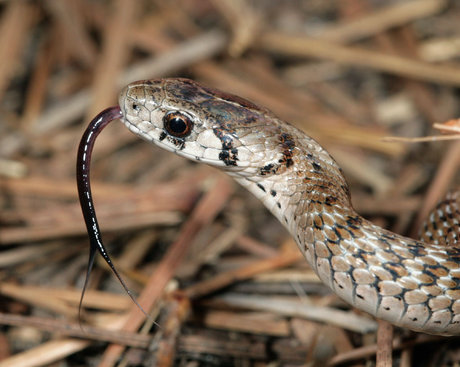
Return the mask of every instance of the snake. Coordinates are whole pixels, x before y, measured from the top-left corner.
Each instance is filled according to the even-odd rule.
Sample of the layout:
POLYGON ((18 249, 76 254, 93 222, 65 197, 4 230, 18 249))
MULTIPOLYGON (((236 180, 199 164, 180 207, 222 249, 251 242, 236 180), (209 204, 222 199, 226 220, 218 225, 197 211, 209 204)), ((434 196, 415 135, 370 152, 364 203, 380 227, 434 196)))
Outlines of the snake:
POLYGON ((460 334, 460 190, 453 191, 432 211, 424 227, 420 240, 405 237, 380 227, 359 215, 352 206, 349 188, 342 170, 328 152, 318 143, 301 130, 277 117, 270 111, 238 96, 208 87, 190 79, 180 77, 137 81, 128 85, 119 93, 118 106, 110 108, 95 118, 82 139, 77 166, 80 198, 91 242, 90 261, 88 265, 87 280, 97 251, 105 258, 127 291, 127 287, 114 267, 101 240, 89 184, 89 159, 94 137, 106 120, 119 118, 130 131, 144 140, 196 162, 201 162, 221 169, 257 197, 291 234, 304 257, 323 283, 348 304, 373 316, 397 326, 424 333, 448 336, 460 334))

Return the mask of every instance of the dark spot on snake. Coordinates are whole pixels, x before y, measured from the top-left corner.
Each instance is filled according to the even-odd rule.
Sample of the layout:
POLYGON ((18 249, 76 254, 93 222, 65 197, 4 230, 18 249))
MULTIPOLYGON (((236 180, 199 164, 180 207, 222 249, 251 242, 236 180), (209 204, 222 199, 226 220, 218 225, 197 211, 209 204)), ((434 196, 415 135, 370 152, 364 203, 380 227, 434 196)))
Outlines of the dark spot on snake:
POLYGON ((335 226, 340 229, 343 230, 347 231, 350 235, 352 238, 356 238, 356 236, 353 231, 349 229, 349 228, 338 223, 336 223, 335 226))
POLYGON ((356 294, 357 297, 363 300, 364 300, 364 297, 362 295, 358 294, 356 294))
POLYGON ((362 219, 360 217, 356 216, 357 217, 348 216, 346 221, 349 227, 355 229, 359 229, 362 223, 362 219))
POLYGON ((336 240, 333 240, 329 238, 326 238, 326 240, 329 241, 327 242, 332 244, 339 245, 341 241, 341 239, 340 238, 336 240))
POLYGON ((395 235, 388 233, 381 233, 380 236, 383 239, 388 239, 393 240, 395 239, 395 235))
POLYGON ((422 256, 421 251, 422 247, 412 244, 407 244, 406 247, 407 245, 406 249, 413 255, 417 257, 420 256, 422 256))
POLYGON ((159 140, 162 141, 166 138, 167 134, 166 132, 162 131, 159 137, 159 140))
POLYGON ((292 136, 286 133, 282 133, 280 136, 280 142, 282 143, 283 147, 285 147, 289 149, 291 149, 295 147, 295 144, 293 140, 292 136))
POLYGON ((344 289, 344 287, 340 284, 338 284, 338 286, 340 289, 344 289))
POLYGON ((288 169, 291 165, 292 167, 293 162, 291 158, 287 158, 286 155, 282 158, 278 160, 280 161, 277 161, 281 164, 284 164, 288 169))
POLYGON ((288 223, 288 220, 286 216, 283 216, 284 221, 287 223, 288 223))
POLYGON ((275 190, 270 190, 270 194, 274 197, 278 194, 277 193, 275 190))
POLYGON ((333 226, 332 229, 337 237, 338 239, 338 241, 344 240, 343 239, 341 234, 335 226, 333 226))
POLYGON ((264 192, 266 192, 266 188, 265 190, 264 186, 262 186, 262 185, 258 183, 257 185, 259 189, 260 189, 264 192))
POLYGON ((235 154, 232 153, 227 150, 224 150, 219 153, 219 159, 224 162, 225 165, 228 166, 237 166, 237 161, 238 159, 235 154))
POLYGON ((233 148, 233 139, 227 135, 223 135, 220 139, 222 143, 222 149, 229 150, 233 148))
POLYGON ((413 322, 419 321, 417 320, 419 319, 415 317, 411 319, 413 322))
POLYGON ((383 306, 384 310, 389 311, 391 310, 391 308, 387 306, 388 307, 384 307, 383 306))
MULTIPOLYGON (((383 268, 389 272, 391 273, 395 280, 396 279, 402 277, 405 273, 405 269, 401 264, 394 262, 389 262, 389 261, 382 264, 383 268)), ((390 255, 390 256, 395 254, 391 251, 384 251, 390 255)))
POLYGON ((322 168, 318 163, 314 162, 312 164, 314 170, 317 171, 321 171, 322 168))
POLYGON ((326 205, 331 206, 336 203, 337 203, 338 199, 337 197, 333 196, 328 196, 327 198, 326 196, 325 203, 326 205))
POLYGON ((185 143, 184 139, 179 138, 175 138, 171 136, 168 136, 168 140, 171 142, 180 150, 184 149, 185 145, 185 143))
POLYGON ((286 133, 282 133, 279 137, 279 141, 282 148, 283 148, 282 152, 283 156, 284 157, 279 160, 279 163, 284 164, 287 168, 291 167, 294 163, 292 159, 293 155, 293 149, 295 148, 295 144, 293 139, 292 136, 286 133))
POLYGON ((313 224, 314 228, 318 229, 322 229, 324 226, 324 221, 321 214, 318 214, 313 221, 313 224), (318 224, 318 220, 315 219, 318 218, 320 222, 318 224))
POLYGON ((271 163, 266 165, 260 169, 260 174, 262 175, 266 175, 270 173, 275 173, 276 171, 276 169, 274 170, 275 165, 271 163))
POLYGON ((256 117, 251 115, 252 116, 248 116, 244 118, 241 122, 245 124, 252 124, 256 122, 257 120, 257 118, 256 117))
POLYGON ((423 273, 426 274, 434 279, 436 279, 446 275, 449 273, 449 270, 445 267, 441 265, 425 265, 424 268, 423 273))
POLYGON ((281 205, 278 201, 277 204, 277 205, 279 209, 281 209, 281 205))
POLYGON ((216 136, 222 143, 222 150, 219 154, 219 159, 224 162, 226 166, 237 166, 238 156, 238 149, 233 147, 233 141, 232 137, 226 134, 221 130, 217 128, 214 128, 213 131, 216 136))
POLYGON ((328 188, 328 186, 323 184, 317 184, 314 186, 318 191, 322 191, 326 192, 328 188))
POLYGON ((437 320, 432 323, 438 324, 441 324, 441 321, 437 320))

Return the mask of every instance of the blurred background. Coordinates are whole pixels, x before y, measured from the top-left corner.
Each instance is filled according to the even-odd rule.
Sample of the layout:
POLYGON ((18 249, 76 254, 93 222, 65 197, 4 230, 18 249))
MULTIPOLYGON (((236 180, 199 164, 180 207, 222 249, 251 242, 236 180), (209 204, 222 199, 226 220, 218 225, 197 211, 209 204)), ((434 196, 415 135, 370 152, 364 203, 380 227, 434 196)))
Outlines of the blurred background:
MULTIPOLYGON (((78 326, 78 305, 86 269, 88 241, 77 198, 74 174, 78 142, 89 121, 103 109, 116 104, 121 87, 135 80, 176 76, 186 77, 246 98, 269 109, 314 137, 335 157, 350 183, 355 209, 373 221, 396 232, 416 237, 424 216, 447 190, 459 184, 460 142, 439 140, 430 143, 384 142, 384 136, 413 137, 440 135, 431 125, 448 121, 458 130, 460 71, 460 3, 452 0, 293 0, 289 1, 211 0, 136 1, 124 0, 57 0, 37 1, 0 1, 0 356, 0 366, 86 366, 90 365, 195 366, 373 366, 375 359, 377 322, 343 303, 318 281, 283 228, 251 195, 216 170, 186 161, 141 141, 116 121, 105 129, 98 140, 93 158, 92 180, 96 207, 106 245, 128 284, 161 326, 149 325, 142 334, 133 327, 136 309, 108 269, 98 260, 84 304, 83 329, 78 326)), ((457 339, 441 339, 395 330, 395 366, 451 366, 460 361, 457 339)))

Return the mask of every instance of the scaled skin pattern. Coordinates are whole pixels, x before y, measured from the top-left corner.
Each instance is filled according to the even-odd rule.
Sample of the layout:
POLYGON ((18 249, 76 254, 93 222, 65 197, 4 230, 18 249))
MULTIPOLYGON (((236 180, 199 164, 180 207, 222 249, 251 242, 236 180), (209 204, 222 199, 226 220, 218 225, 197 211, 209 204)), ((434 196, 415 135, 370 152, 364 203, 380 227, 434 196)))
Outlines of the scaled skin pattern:
POLYGON ((396 325, 432 334, 449 335, 460 335, 460 265, 459 240, 460 196, 456 193, 447 198, 431 218, 423 236, 424 242, 404 237, 378 227, 357 214, 351 204, 348 186, 339 167, 334 160, 317 142, 295 127, 279 119, 267 110, 239 97, 206 87, 191 80, 173 78, 134 82, 122 90, 119 99, 124 124, 136 135, 165 149, 197 162, 203 162, 222 169, 259 198, 289 231, 307 260, 323 282, 340 297, 353 306, 396 325), (169 126, 168 114, 175 114, 174 126, 189 128, 183 136, 178 136, 169 126))

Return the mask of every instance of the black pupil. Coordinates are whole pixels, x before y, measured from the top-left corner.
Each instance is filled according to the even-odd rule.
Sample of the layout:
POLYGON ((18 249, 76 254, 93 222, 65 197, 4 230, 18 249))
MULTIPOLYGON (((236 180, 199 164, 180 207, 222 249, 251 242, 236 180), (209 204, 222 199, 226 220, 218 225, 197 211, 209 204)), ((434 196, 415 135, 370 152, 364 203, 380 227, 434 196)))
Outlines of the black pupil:
POLYGON ((186 130, 187 126, 185 122, 182 118, 174 117, 169 122, 169 128, 173 133, 180 134, 182 133, 186 130))

